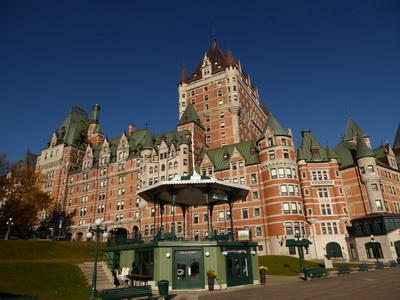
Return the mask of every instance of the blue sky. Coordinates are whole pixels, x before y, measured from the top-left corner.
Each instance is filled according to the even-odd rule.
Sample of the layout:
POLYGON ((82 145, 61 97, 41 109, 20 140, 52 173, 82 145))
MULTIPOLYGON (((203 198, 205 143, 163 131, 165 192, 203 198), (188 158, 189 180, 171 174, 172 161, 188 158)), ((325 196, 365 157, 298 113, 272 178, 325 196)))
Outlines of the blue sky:
POLYGON ((131 122, 139 129, 147 125, 155 135, 175 130, 178 119, 178 101, 177 88, 183 63, 187 65, 188 74, 192 72, 210 46, 214 35, 220 48, 226 52, 229 45, 235 59, 240 59, 244 72, 250 75, 253 85, 258 87, 261 99, 265 101, 283 127, 292 129, 297 145, 300 141, 301 130, 311 130, 323 145, 336 146, 345 132, 349 116, 371 137, 373 146, 377 147, 388 141, 392 146, 400 118, 400 1, 381 0, 269 1, 124 1, 40 1, 1 0, 0 6, 0 153, 8 152, 12 161, 18 161, 28 151, 39 154, 75 103, 91 112, 92 106, 98 103, 101 107, 100 123, 109 138, 119 137, 131 122))

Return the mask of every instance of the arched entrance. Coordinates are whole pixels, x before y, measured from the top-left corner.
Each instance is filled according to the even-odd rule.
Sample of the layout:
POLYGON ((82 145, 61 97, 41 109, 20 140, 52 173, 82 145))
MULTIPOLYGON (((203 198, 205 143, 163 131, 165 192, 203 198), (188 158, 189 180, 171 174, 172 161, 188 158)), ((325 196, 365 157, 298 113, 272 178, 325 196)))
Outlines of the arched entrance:
POLYGON ((339 244, 335 242, 331 242, 326 245, 326 252, 328 256, 334 258, 343 257, 340 244, 339 244))
POLYGON ((132 234, 133 238, 137 239, 139 236, 139 228, 135 225, 132 230, 132 234))
POLYGON ((84 233, 80 232, 76 234, 76 237, 77 241, 82 241, 83 235, 83 234, 84 233))

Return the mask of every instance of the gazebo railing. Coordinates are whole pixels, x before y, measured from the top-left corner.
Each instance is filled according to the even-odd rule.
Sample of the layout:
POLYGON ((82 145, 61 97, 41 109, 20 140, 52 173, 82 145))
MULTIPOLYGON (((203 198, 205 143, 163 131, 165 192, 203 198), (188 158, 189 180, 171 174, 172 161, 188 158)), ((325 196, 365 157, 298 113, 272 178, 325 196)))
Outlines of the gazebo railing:
POLYGON ((211 230, 207 230, 207 228, 191 228, 190 233, 186 235, 182 232, 166 231, 162 229, 157 230, 155 234, 150 230, 150 234, 134 233, 126 235, 114 236, 108 239, 107 245, 110 247, 125 245, 134 245, 147 244, 157 242, 183 242, 181 241, 191 242, 224 241, 234 241, 239 242, 252 240, 251 230, 248 230, 248 235, 243 235, 239 233, 244 231, 242 228, 234 228, 234 233, 229 232, 224 228, 218 228, 216 227, 211 230))

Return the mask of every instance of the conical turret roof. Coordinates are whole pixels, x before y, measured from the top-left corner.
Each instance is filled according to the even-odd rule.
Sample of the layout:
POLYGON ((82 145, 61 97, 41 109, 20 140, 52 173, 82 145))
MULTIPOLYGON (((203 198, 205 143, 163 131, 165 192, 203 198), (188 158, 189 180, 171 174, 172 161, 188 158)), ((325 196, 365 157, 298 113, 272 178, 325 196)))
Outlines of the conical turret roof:
POLYGON ((178 123, 178 126, 183 125, 190 123, 194 123, 201 127, 203 130, 204 128, 204 126, 200 120, 200 119, 194 107, 191 103, 189 103, 186 108, 181 118, 178 123))
POLYGON ((375 155, 373 152, 367 145, 363 139, 361 135, 360 134, 357 138, 356 158, 356 160, 366 157, 374 157, 375 155))
POLYGON ((352 140, 356 137, 361 136, 362 138, 367 137, 368 137, 360 127, 350 118, 349 118, 345 136, 344 140, 347 141, 352 140))
POLYGON ((288 130, 284 130, 283 128, 273 115, 274 114, 270 113, 266 124, 263 131, 264 134, 264 136, 266 131, 269 127, 273 132, 275 137, 276 136, 290 136, 288 130))

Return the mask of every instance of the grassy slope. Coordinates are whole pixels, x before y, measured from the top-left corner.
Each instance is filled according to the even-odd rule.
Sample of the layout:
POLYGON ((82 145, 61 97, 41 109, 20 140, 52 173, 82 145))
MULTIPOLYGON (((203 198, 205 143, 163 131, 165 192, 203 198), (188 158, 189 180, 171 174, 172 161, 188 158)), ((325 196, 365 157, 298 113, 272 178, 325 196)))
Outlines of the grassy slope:
MULTIPOLYGON (((84 278, 79 268, 75 264, 83 263, 86 257, 87 251, 94 249, 95 243, 77 242, 30 241, 15 240, 11 241, 0 240, 0 298, 1 294, 38 295, 41 299, 87 299, 90 293, 90 287, 88 287, 84 278)), ((100 248, 104 247, 104 244, 100 244, 100 248)))
MULTIPOLYGON (((300 271, 300 266, 299 259, 294 257, 284 256, 276 256, 270 255, 272 256, 259 256, 259 266, 267 266, 268 270, 267 274, 272 275, 294 276, 298 275, 299 269, 300 271)), ((307 261, 303 261, 303 267, 308 268, 320 268, 321 266, 316 263, 307 261)))

